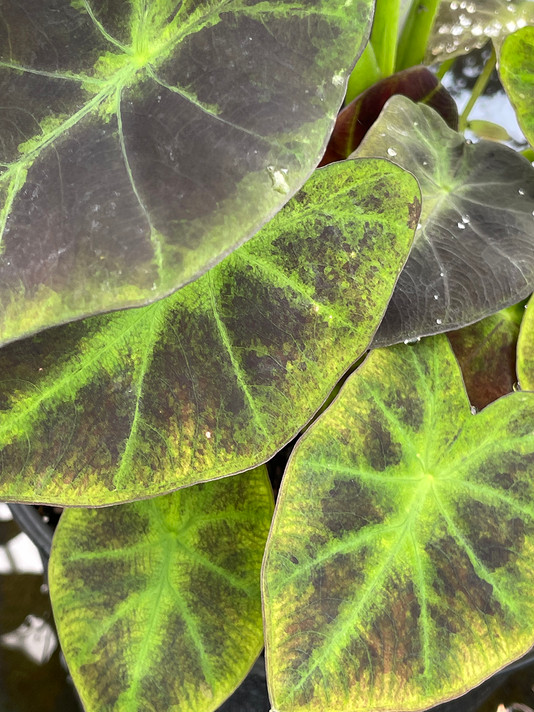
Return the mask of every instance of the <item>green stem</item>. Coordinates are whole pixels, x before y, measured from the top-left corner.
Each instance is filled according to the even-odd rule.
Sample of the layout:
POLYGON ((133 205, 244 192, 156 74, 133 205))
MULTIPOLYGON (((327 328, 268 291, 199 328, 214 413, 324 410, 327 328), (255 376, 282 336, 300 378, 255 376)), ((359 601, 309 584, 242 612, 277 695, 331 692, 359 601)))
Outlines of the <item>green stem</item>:
POLYGON ((400 13, 400 0, 377 0, 375 10, 371 36, 371 42, 375 55, 378 66, 383 76, 390 76, 394 71, 397 46, 398 28, 400 13))
POLYGON ((378 65, 372 44, 369 41, 366 47, 355 66, 349 78, 345 103, 348 104, 357 96, 382 78, 382 74, 378 65))
POLYGON ((452 57, 442 63, 436 73, 437 78, 441 81, 446 73, 451 68, 455 61, 456 57, 452 57))
POLYGON ((492 52, 483 70, 479 76, 472 91, 471 95, 459 119, 459 131, 461 132, 465 131, 469 115, 478 98, 481 96, 485 89, 493 71, 496 65, 496 56, 495 49, 492 47, 492 52))
POLYGON ((534 163, 534 149, 533 149, 529 147, 529 148, 522 150, 521 153, 524 157, 532 163, 533 161, 534 163))
POLYGON ((396 72, 419 64, 423 62, 430 33, 433 26, 440 2, 440 0, 412 0, 412 4, 402 31, 398 46, 396 72))

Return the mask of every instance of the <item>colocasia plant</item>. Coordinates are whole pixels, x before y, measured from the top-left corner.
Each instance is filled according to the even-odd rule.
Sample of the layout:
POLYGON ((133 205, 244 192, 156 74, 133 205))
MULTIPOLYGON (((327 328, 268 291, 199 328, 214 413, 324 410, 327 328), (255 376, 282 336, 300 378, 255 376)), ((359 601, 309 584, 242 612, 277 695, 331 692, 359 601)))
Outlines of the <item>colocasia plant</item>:
POLYGON ((65 507, 54 537, 49 569, 50 593, 62 651, 86 712, 213 712, 246 676, 264 645, 272 712, 412 712, 457 698, 527 652, 534 642, 534 307, 523 310, 534 285, 534 140, 534 3, 511 0, 88 0, 0 0, 0 499, 8 503, 49 504, 65 507), (511 149, 498 122, 469 121, 470 111, 496 66, 527 141, 511 149), (488 59, 462 115, 440 81, 457 56, 488 44, 488 59), (265 463, 297 436, 273 509, 273 490, 265 463))

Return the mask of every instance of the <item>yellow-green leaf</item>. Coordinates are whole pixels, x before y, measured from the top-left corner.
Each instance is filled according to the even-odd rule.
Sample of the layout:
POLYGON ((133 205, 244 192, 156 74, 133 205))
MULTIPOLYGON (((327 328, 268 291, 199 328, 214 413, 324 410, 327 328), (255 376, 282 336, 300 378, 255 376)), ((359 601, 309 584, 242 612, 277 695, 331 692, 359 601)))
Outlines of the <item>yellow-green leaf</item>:
POLYGON ((289 462, 279 497, 264 564, 264 594, 268 679, 273 707, 279 712, 419 711, 462 694, 528 650, 534 641, 534 393, 512 393, 473 416, 457 363, 444 335, 412 345, 373 351, 358 371, 348 379, 336 401, 300 440, 289 462))
POLYGON ((244 678, 263 646, 260 594, 260 566, 272 512, 272 494, 265 467, 241 475, 191 487, 161 498, 97 510, 65 510, 54 538, 49 571, 51 598, 62 649, 86 712, 210 712, 216 709, 244 678))

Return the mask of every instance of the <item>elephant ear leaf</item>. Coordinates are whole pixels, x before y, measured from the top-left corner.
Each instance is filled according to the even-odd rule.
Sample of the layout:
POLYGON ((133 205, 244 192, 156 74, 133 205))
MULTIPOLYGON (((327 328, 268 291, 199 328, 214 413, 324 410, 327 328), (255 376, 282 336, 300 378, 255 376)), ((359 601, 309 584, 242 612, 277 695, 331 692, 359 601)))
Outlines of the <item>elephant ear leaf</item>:
POLYGON ((279 712, 352 712, 376 709, 398 712, 425 709, 463 694, 533 646, 534 604, 534 393, 516 392, 502 398, 473 416, 457 363, 444 335, 415 344, 374 351, 347 381, 336 401, 300 439, 288 463, 266 552, 263 577, 268 678, 273 706, 279 712))
POLYGON ((388 157, 417 176, 423 196, 422 211, 411 254, 399 279, 384 319, 372 344, 378 347, 463 327, 524 299, 533 291, 534 283, 534 169, 524 157, 507 147, 485 140, 473 144, 466 142, 462 135, 452 130, 434 110, 422 104, 415 104, 403 96, 394 96, 389 101, 354 155, 388 157))
POLYGON ((527 306, 521 325, 517 346, 517 372, 519 387, 524 390, 534 391, 534 299, 531 297, 527 306))
POLYGON ((501 49, 499 59, 499 73, 504 87, 516 111, 519 123, 530 144, 534 146, 534 119, 532 108, 534 101, 534 27, 524 27, 506 38, 501 49))
POLYGON ((86 712, 111 712, 117 710, 187 710, 191 712, 215 711, 247 674, 263 645, 260 593, 260 566, 272 512, 272 494, 265 466, 254 471, 189 488, 157 499, 97 510, 65 510, 55 535, 49 569, 51 598, 62 649, 86 712))
POLYGON ((420 210, 420 191, 413 176, 381 158, 336 163, 315 172, 308 182, 258 234, 198 280, 166 298, 146 307, 97 316, 52 329, 0 348, 0 445, 2 449, 0 499, 90 506, 117 503, 163 493, 198 482, 249 469, 267 460, 299 431, 323 403, 338 380, 368 346, 380 322, 399 273, 409 253, 420 210))
POLYGON ((152 302, 193 280, 257 231, 303 183, 318 162, 342 99, 347 75, 369 32, 372 1, 318 0, 294 2, 250 0, 175 2, 168 0, 90 2, 86 0, 21 3, 16 0, 3 0, 0 28, 0 343, 88 315, 152 302))

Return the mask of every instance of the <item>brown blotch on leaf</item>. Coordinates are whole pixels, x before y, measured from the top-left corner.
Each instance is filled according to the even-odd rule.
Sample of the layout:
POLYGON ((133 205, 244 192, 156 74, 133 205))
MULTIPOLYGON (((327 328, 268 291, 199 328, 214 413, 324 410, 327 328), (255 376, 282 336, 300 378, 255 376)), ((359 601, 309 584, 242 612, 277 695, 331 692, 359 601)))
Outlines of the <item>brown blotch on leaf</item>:
POLYGON ((321 522, 336 538, 342 538, 348 532, 353 533, 370 524, 380 523, 383 519, 383 513, 377 508, 376 503, 368 489, 355 479, 341 479, 334 481, 333 485, 325 498, 321 500, 320 506, 322 511, 321 522))

